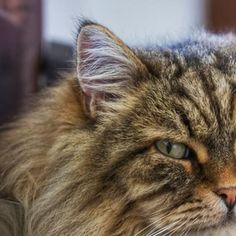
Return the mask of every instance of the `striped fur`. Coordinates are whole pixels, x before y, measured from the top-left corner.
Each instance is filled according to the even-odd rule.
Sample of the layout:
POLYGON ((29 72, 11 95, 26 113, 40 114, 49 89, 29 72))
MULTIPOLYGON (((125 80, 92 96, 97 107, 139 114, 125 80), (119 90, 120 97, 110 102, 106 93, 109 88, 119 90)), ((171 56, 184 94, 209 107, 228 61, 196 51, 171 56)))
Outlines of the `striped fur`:
MULTIPOLYGON (((203 235, 234 235, 235 209, 230 220, 226 220, 227 210, 225 204, 215 193, 219 186, 236 186, 235 132, 236 126, 235 92, 236 84, 236 40, 232 34, 216 36, 201 32, 182 42, 171 45, 155 45, 140 49, 131 49, 106 28, 91 22, 86 22, 81 25, 78 37, 77 58, 77 69, 75 73, 67 77, 56 86, 45 91, 37 98, 30 110, 11 123, 1 128, 0 137, 0 166, 1 180, 0 185, 2 199, 12 199, 20 203, 24 210, 24 223, 21 228, 26 236, 98 236, 145 235, 159 236, 186 235, 190 236, 203 235), (194 153, 191 160, 178 160, 163 155, 154 147, 155 140, 167 139, 188 145, 194 153)), ((6 215, 6 223, 10 221, 6 215)))

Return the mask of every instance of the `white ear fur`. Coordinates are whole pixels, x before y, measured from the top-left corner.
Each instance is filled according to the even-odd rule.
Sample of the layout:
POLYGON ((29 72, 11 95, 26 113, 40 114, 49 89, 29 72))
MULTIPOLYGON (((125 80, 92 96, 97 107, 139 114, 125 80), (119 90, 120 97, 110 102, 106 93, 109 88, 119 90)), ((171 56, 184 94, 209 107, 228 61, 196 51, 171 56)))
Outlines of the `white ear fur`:
POLYGON ((96 93, 114 93, 118 92, 118 87, 126 85, 131 82, 132 72, 136 66, 133 61, 128 58, 127 52, 125 52, 124 46, 120 40, 116 38, 106 29, 100 26, 96 25, 89 25, 82 28, 79 35, 78 42, 78 64, 77 69, 79 82, 82 89, 84 93, 90 96, 96 93))
POLYGON ((108 98, 116 98, 121 96, 123 91, 134 84, 134 78, 140 71, 144 71, 147 69, 140 60, 129 47, 128 47, 108 29, 98 24, 90 23, 82 26, 78 36, 77 57, 77 70, 79 83, 84 95, 84 102, 86 110, 91 116, 96 116, 96 111, 100 108, 100 103, 105 101, 108 98))

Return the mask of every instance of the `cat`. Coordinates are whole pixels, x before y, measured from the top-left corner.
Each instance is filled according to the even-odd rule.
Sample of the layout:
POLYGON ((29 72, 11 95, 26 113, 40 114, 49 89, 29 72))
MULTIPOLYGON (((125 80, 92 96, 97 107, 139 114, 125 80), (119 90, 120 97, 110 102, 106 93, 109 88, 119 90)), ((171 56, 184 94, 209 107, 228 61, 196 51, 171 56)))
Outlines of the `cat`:
POLYGON ((22 207, 19 203, 5 199, 0 199, 0 235, 5 236, 23 236, 24 228, 23 219, 24 221, 23 211, 22 207))
POLYGON ((24 235, 35 236, 122 236, 144 236, 201 235, 228 236, 236 234, 235 200, 236 196, 236 144, 235 140, 236 122, 236 37, 232 34, 213 35, 205 32, 197 32, 187 39, 172 44, 154 45, 133 49, 128 46, 105 26, 89 21, 82 21, 77 38, 75 71, 62 80, 57 85, 42 92, 32 104, 31 109, 22 115, 15 121, 3 126, 0 135, 0 192, 3 199, 9 199, 20 203, 24 210, 24 235))

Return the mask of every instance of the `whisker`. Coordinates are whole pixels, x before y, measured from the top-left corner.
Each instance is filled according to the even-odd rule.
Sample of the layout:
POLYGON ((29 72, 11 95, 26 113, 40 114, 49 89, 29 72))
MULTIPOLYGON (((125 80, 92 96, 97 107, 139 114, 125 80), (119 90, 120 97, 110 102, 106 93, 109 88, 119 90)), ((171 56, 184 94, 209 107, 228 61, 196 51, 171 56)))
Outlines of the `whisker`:
MULTIPOLYGON (((136 233, 135 236, 137 236, 144 232, 144 231, 148 229, 159 222, 160 221, 164 219, 166 217, 170 215, 171 214, 166 214, 168 215, 165 215, 160 218, 159 218, 155 221, 151 223, 136 233)), ((154 214, 156 215, 160 213, 160 212, 164 210, 160 210, 154 213, 153 214, 152 216, 154 216, 154 214)))
POLYGON ((163 236, 167 234, 165 233, 169 233, 169 231, 171 228, 172 227, 179 223, 180 220, 176 220, 178 221, 175 221, 158 230, 154 229, 155 230, 151 233, 150 231, 151 234, 146 235, 148 236, 163 236), (169 230, 168 231, 168 232, 165 231, 169 230))
POLYGON ((149 228, 156 224, 158 222, 155 221, 151 223, 136 233, 134 236, 138 236, 139 235, 149 228))

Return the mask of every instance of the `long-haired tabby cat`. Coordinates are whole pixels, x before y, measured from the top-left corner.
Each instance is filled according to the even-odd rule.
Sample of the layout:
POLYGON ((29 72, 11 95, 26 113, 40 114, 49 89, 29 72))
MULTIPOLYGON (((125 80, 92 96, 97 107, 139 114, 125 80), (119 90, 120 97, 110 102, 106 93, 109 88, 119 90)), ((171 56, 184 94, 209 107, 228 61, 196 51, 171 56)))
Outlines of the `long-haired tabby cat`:
POLYGON ((0 151, 1 195, 3 199, 9 199, 19 202, 24 210, 24 235, 37 236, 144 236, 200 235, 225 236, 236 235, 236 144, 235 140, 236 122, 236 39, 232 34, 217 36, 204 33, 200 33, 183 42, 172 45, 156 46, 139 49, 131 49, 108 29, 98 24, 86 21, 82 23, 77 37, 77 55, 76 72, 56 86, 43 93, 29 112, 20 117, 17 121, 4 126, 0 135, 0 151))

